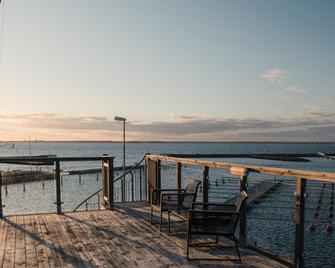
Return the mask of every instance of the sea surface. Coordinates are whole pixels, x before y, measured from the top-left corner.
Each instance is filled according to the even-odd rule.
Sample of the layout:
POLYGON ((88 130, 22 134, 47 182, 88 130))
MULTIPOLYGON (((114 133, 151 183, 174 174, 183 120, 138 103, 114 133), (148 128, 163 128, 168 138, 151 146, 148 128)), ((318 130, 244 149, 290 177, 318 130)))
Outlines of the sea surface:
MULTIPOLYGON (((285 258, 292 259, 294 247, 295 180, 291 178, 279 177, 257 174, 253 174, 248 177, 250 188, 265 180, 271 180, 280 182, 280 186, 258 202, 250 205, 248 212, 248 243, 255 245, 285 258)), ((126 143, 126 165, 133 165, 139 161, 145 153, 160 154, 193 154, 272 153, 313 153, 324 152, 328 154, 335 154, 335 144, 331 143, 327 144, 271 143, 264 144, 260 143, 126 143)), ((335 234, 326 231, 327 224, 335 225, 334 219, 330 217, 329 202, 334 194, 334 187, 331 183, 307 182, 305 238, 305 255, 307 267, 327 267, 335 267, 335 234), (312 232, 309 227, 314 223, 316 230, 312 232), (320 209, 316 207, 321 203, 320 209), (318 216, 314 217, 317 210, 318 216)), ((122 166, 123 143, 93 142, 18 142, 13 144, 0 143, 0 156, 56 155, 60 156, 99 156, 106 154, 114 157, 115 166, 122 166)), ((5 215, 55 212, 55 186, 53 181, 45 181, 22 184, 8 185, 6 194, 2 185, 2 195, 5 215)), ((79 179, 78 176, 63 176, 62 181, 62 191, 63 211, 70 211, 84 199, 88 196, 101 188, 101 176, 96 174, 86 174, 79 179)), ((310 162, 294 162, 248 159, 211 159, 206 160, 255 165, 259 165, 297 169, 330 172, 335 172, 335 161, 322 158, 309 158, 310 162)), ((238 179, 230 176, 228 171, 220 169, 210 169, 209 177, 210 181, 210 199, 214 201, 225 201, 234 196, 239 187, 238 179)), ((101 162, 96 161, 88 162, 71 162, 61 163, 61 170, 71 170, 101 167, 101 162)), ((164 165, 162 171, 162 186, 173 186, 175 179, 175 169, 173 165, 164 165)), ((54 167, 37 167, 0 164, 1 170, 31 170, 39 168, 52 171, 54 167)), ((201 171, 193 167, 183 167, 183 176, 201 177, 201 171)), ((134 173, 135 179, 139 179, 139 174, 134 173)), ((199 193, 200 200, 203 193, 199 193)))

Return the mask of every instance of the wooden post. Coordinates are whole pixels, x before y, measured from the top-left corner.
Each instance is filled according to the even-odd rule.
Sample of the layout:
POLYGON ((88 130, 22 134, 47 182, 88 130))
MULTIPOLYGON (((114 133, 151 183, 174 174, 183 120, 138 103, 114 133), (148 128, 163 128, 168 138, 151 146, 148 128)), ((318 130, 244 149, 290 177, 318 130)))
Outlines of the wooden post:
POLYGON ((61 214, 62 213, 61 206, 62 202, 61 201, 61 191, 60 174, 60 164, 59 160, 56 160, 55 163, 55 175, 56 191, 56 198, 57 214, 61 214))
POLYGON ((203 170, 203 203, 208 203, 208 183, 209 167, 205 166, 203 170))
POLYGON ((143 169, 144 179, 144 189, 145 193, 144 194, 147 202, 148 200, 149 202, 148 195, 148 179, 147 175, 146 164, 143 169))
MULTIPOLYGON (((161 187, 161 176, 160 169, 161 161, 159 160, 153 160, 149 158, 147 158, 146 161, 146 172, 147 192, 147 201, 150 202, 151 198, 151 190, 154 189, 160 189, 161 187)), ((157 201, 158 203, 158 199, 154 201, 157 201)), ((157 197, 152 197, 155 198, 159 198, 157 197)))
POLYGON ((3 216, 3 212, 2 197, 2 175, 0 170, 0 218, 4 217, 3 216))
MULTIPOLYGON (((247 217, 247 211, 246 202, 243 203, 245 204, 241 207, 239 221, 239 242, 241 247, 246 247, 247 245, 246 228, 247 230, 247 220, 246 215, 247 217)), ((240 176, 240 192, 244 191, 247 192, 247 184, 248 170, 244 168, 236 167, 232 167, 229 172, 233 175, 240 176)))
POLYGON ((296 190, 295 194, 296 202, 295 229, 295 242, 294 267, 304 267, 304 225, 305 203, 305 194, 306 180, 302 178, 297 177, 296 180, 296 190))
POLYGON ((160 189, 161 189, 161 160, 157 160, 157 168, 156 177, 157 175, 156 179, 157 183, 157 188, 160 189))
MULTIPOLYGON (((176 185, 178 190, 182 189, 181 188, 181 174, 182 164, 178 162, 176 165, 176 185)), ((178 204, 182 203, 181 202, 181 198, 180 197, 182 196, 178 195, 178 204)), ((177 192, 180 193, 180 191, 177 192)))
POLYGON ((107 166, 106 168, 107 163, 107 159, 108 155, 107 154, 103 154, 102 157, 102 166, 101 170, 102 176, 102 184, 103 192, 102 197, 103 195, 103 201, 102 205, 105 209, 108 208, 108 185, 107 170, 107 166))

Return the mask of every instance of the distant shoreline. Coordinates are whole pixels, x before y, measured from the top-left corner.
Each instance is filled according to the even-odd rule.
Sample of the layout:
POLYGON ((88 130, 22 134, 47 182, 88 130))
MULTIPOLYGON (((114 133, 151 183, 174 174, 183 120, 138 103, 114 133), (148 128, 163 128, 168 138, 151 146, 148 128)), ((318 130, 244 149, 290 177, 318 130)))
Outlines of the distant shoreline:
MULTIPOLYGON (((126 143, 161 143, 197 143, 218 144, 335 144, 335 141, 152 141, 132 140, 128 140, 130 141, 126 141, 126 143)), ((89 140, 59 141, 37 140, 32 140, 31 143, 123 143, 123 141, 101 141, 89 140)), ((29 142, 28 140, 25 140, 21 141, 0 141, 0 143, 14 143, 29 142)))

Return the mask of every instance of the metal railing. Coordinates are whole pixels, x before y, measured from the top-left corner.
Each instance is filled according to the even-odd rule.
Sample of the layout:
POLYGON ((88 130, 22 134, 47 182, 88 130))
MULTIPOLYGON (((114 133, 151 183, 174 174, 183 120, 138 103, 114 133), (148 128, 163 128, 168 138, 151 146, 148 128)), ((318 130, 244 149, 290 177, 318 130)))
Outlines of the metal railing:
MULTIPOLYGON (((134 166, 128 169, 125 173, 113 180, 113 197, 110 198, 115 202, 120 202, 124 199, 126 203, 127 202, 141 201, 146 200, 146 191, 147 193, 146 181, 142 175, 142 169, 141 165, 146 157, 144 155, 134 166), (123 179, 125 177, 125 191, 122 191, 121 187, 117 188, 116 189, 115 184, 123 179), (136 183, 136 179, 134 179, 134 171, 138 170, 139 174, 137 184, 136 183), (124 193, 126 195, 122 198, 120 194, 124 193), (127 180, 127 175, 130 175, 130 179, 127 180), (136 184, 139 187, 135 187, 136 184)), ((96 196, 105 189, 107 189, 108 185, 104 185, 104 187, 98 190, 89 196, 78 204, 73 211, 77 211, 79 208, 85 204, 86 208, 89 205, 86 205, 90 199, 96 196)), ((106 175, 108 171, 108 167, 103 166, 103 171, 106 175)))
MULTIPOLYGON (((127 202, 142 201, 146 199, 146 180, 144 179, 143 164, 144 156, 133 166, 127 166, 125 174, 118 175, 121 169, 120 167, 114 167, 113 162, 114 158, 107 155, 103 155, 100 157, 59 157, 53 156, 35 157, 0 157, 0 163, 9 166, 14 166, 13 171, 0 172, 0 217, 3 217, 3 207, 2 188, 4 188, 4 197, 8 197, 8 183, 18 184, 19 183, 23 185, 23 192, 25 192, 26 186, 30 182, 41 181, 44 190, 45 178, 53 179, 55 183, 55 197, 56 213, 63 213, 62 204, 63 206, 62 194, 68 188, 63 184, 67 181, 65 178, 69 177, 73 180, 78 175, 78 183, 76 187, 83 186, 84 175, 86 177, 90 174, 96 174, 96 179, 94 183, 98 183, 99 175, 101 172, 102 182, 101 180, 102 187, 98 190, 91 194, 77 205, 73 211, 76 211, 83 206, 88 210, 99 210, 101 207, 110 209, 114 209, 114 203, 124 200, 127 202), (101 168, 87 169, 86 164, 78 171, 79 162, 85 162, 88 161, 101 161, 101 168), (63 162, 75 162, 77 165, 74 170, 64 170, 63 162), (32 170, 34 166, 39 167, 51 167, 52 171, 44 172, 32 170), (121 192, 121 179, 125 182, 125 189, 121 192), (27 170, 18 170, 14 169, 25 165, 27 170), (40 174, 42 178, 38 178, 40 174)), ((38 194, 35 190, 34 195, 38 194)), ((76 189, 70 189, 71 192, 76 189)), ((71 195, 70 191, 67 195, 71 195)), ((90 180, 93 180, 91 175, 90 180)))
MULTIPOLYGON (((172 180, 175 176, 175 188, 181 188, 183 178, 182 173, 200 177, 202 181, 200 197, 204 203, 212 199, 220 200, 225 199, 225 203, 234 200, 234 193, 243 190, 249 192, 248 202, 241 212, 239 227, 239 241, 242 246, 250 246, 273 255, 269 252, 260 248, 257 242, 248 243, 248 231, 258 225, 271 229, 270 235, 287 237, 278 247, 287 248, 287 252, 293 253, 292 260, 280 258, 282 261, 295 267, 306 267, 305 263, 306 213, 310 213, 310 208, 306 206, 306 198, 309 198, 309 203, 314 203, 312 196, 321 189, 320 184, 329 184, 329 205, 327 236, 331 235, 332 231, 331 225, 333 217, 334 191, 335 173, 279 168, 263 166, 234 164, 173 157, 158 155, 146 154, 146 165, 148 184, 150 188, 161 188, 162 184, 167 183, 164 179, 172 180), (166 175, 162 169, 167 166, 175 169, 175 174, 166 175), (275 234, 276 230, 271 230, 272 226, 280 226, 277 231, 282 230, 285 224, 288 232, 275 234), (292 246, 289 240, 291 236, 293 241, 292 246), (308 181, 308 193, 306 190, 308 181), (252 225, 247 223, 252 221, 252 225)), ((317 218, 313 217, 310 228, 312 232, 317 218)), ((317 202, 319 211, 315 215, 320 215, 320 201, 317 202)), ((260 231, 254 233, 263 235, 260 231)), ((308 214, 308 219, 312 218, 308 214)))
MULTIPOLYGON (((113 183, 110 184, 108 183, 113 177, 114 172, 113 167, 113 160, 114 158, 107 155, 103 155, 100 157, 57 157, 53 156, 33 157, 0 157, 0 163, 5 163, 11 165, 18 165, 41 166, 53 166, 53 171, 55 186, 55 196, 56 202, 54 203, 56 206, 56 211, 58 214, 62 213, 62 204, 63 204, 61 195, 62 181, 61 174, 62 170, 61 167, 61 163, 68 162, 102 161, 102 166, 101 171, 103 175, 102 182, 104 186, 109 185, 113 188, 113 183)), ((112 190, 108 188, 104 193, 104 199, 105 201, 102 205, 106 208, 112 208, 114 203, 113 196, 110 192, 112 190)), ((2 182, 3 184, 2 171, 0 174, 0 217, 4 216, 3 215, 3 207, 4 207, 2 195, 2 182)), ((23 180, 23 184, 25 189, 25 181, 23 180)))

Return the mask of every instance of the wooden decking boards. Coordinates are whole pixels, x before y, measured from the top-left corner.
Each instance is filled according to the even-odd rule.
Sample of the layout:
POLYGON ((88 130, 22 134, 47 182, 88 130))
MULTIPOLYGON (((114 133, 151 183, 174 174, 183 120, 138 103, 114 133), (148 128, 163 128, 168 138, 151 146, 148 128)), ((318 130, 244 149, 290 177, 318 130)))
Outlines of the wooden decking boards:
MULTIPOLYGON (((241 250, 242 264, 231 261, 187 261, 185 257, 186 243, 186 233, 180 231, 169 234, 165 232, 159 232, 158 225, 149 225, 149 208, 143 203, 136 204, 129 204, 117 205, 115 211, 99 211, 66 213, 61 215, 53 214, 47 214, 5 217, 0 220, 0 267, 140 267, 242 267, 285 267, 284 265, 248 250, 241 250)), ((226 254, 230 257, 235 257, 234 252, 229 250, 226 254)))

